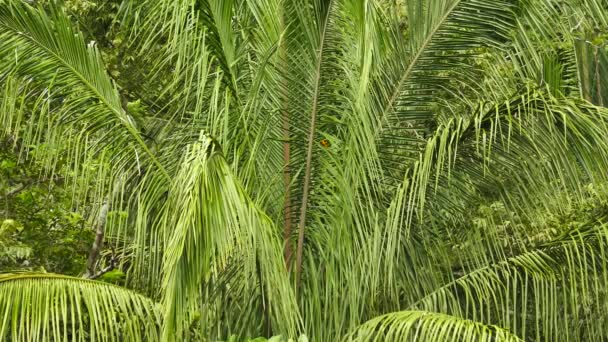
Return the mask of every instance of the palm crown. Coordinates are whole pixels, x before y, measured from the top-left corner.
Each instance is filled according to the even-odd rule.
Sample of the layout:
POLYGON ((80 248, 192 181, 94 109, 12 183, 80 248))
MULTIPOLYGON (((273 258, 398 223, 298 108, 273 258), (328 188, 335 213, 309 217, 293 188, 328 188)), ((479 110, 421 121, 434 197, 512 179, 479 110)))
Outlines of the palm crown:
POLYGON ((105 236, 120 241, 127 288, 58 275, 25 273, 0 275, 0 335, 18 341, 51 338, 154 340, 213 339, 304 334, 313 340, 399 340, 536 339, 601 340, 608 337, 602 323, 606 318, 607 227, 603 224, 608 143, 606 126, 608 93, 601 85, 608 75, 606 53, 600 33, 608 27, 608 4, 601 0, 407 0, 402 16, 390 2, 354 0, 185 0, 123 1, 119 9, 119 28, 125 37, 124 47, 140 60, 142 81, 126 89, 105 70, 104 61, 94 42, 88 43, 59 5, 46 12, 17 0, 0 0, 0 120, 3 132, 25 147, 45 145, 45 153, 38 154, 50 174, 64 173, 74 185, 75 204, 94 198, 101 209, 128 212, 126 219, 106 225, 105 236), (592 205, 583 223, 549 229, 543 219, 550 213, 563 213, 592 205), (125 92, 139 101, 125 102, 125 92))

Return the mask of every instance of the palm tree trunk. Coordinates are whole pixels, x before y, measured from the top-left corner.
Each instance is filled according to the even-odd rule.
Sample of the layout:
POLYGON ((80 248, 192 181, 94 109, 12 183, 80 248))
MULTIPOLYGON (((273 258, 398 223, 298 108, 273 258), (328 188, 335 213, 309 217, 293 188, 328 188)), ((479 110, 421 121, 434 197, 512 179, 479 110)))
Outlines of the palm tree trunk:
POLYGON ((597 99, 597 103, 598 105, 603 107, 604 105, 603 101, 603 97, 601 89, 600 66, 599 59, 599 55, 598 53, 599 47, 595 45, 594 50, 595 74, 596 82, 597 99))
MULTIPOLYGON (((291 242, 292 227, 291 204, 291 196, 290 149, 290 117, 288 107, 288 102, 287 95, 283 95, 282 100, 282 119, 283 141, 283 163, 284 167, 283 172, 284 189, 285 193, 283 212, 283 225, 284 229, 283 233, 284 245, 284 261, 288 271, 291 267, 291 259, 293 254, 293 250, 291 242)), ((287 74, 287 54, 284 40, 280 41, 280 61, 283 74, 287 74)), ((284 9, 282 6, 280 15, 281 25, 281 30, 285 30, 285 16, 284 9)), ((282 82, 287 83, 285 77, 282 82)))

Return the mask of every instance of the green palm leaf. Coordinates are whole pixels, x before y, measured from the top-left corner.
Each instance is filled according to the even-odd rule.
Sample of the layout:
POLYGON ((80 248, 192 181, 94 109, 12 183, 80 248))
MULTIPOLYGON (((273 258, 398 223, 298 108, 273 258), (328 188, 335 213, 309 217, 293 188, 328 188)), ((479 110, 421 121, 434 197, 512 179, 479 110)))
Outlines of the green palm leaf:
MULTIPOLYGON (((376 90, 374 96, 385 94, 378 106, 373 108, 379 121, 378 135, 381 139, 377 146, 384 151, 386 158, 382 158, 386 165, 387 170, 396 169, 392 174, 400 181, 402 174, 399 165, 409 157, 407 153, 417 146, 411 146, 411 124, 422 129, 437 119, 437 107, 441 105, 440 98, 453 92, 466 91, 483 98, 483 94, 477 93, 478 85, 472 63, 476 56, 493 47, 497 47, 510 39, 509 34, 513 28, 518 2, 514 1, 420 0, 407 1, 408 21, 407 59, 398 53, 404 49, 397 50, 384 68, 399 78, 390 75, 380 74, 380 87, 390 86, 381 92, 376 90)), ((395 45, 399 46, 399 37, 395 34, 395 45)), ((455 98, 454 103, 460 100, 455 98)))
POLYGON ((522 341, 518 337, 499 327, 487 325, 445 314, 421 311, 404 311, 400 312, 387 314, 373 319, 360 326, 344 340, 355 341, 473 341, 522 341))
POLYGON ((408 309, 437 311, 470 319, 477 322, 498 323, 508 328, 519 336, 540 339, 571 339, 602 340, 607 336, 600 322, 606 322, 605 290, 606 286, 605 272, 607 266, 605 252, 608 235, 605 224, 588 223, 586 227, 570 232, 561 238, 546 244, 537 249, 473 271, 431 293, 413 305, 408 309), (585 325, 579 324, 584 317, 594 317, 594 324, 585 325), (558 325, 554 324, 564 316, 570 318, 558 325))
MULTIPOLYGON (((218 291, 214 286, 234 288, 234 303, 243 309, 228 328, 244 334, 239 325, 248 322, 247 312, 252 315, 254 322, 268 320, 276 331, 292 336, 298 324, 297 311, 282 260, 281 245, 277 238, 273 225, 240 188, 222 155, 217 141, 203 134, 200 142, 191 145, 182 162, 182 167, 175 180, 171 194, 164 211, 163 227, 170 239, 167 244, 163 265, 164 275, 163 281, 165 322, 163 335, 166 340, 173 336, 184 338, 187 328, 184 324, 189 310, 200 310, 203 317, 219 315, 225 308, 221 301, 217 307, 212 303, 217 299, 211 293, 218 291), (259 296, 265 309, 250 308, 253 299, 259 296), (225 278, 217 275, 232 268, 236 273, 225 278), (254 285, 248 283, 257 278, 254 285), (198 304, 201 299, 204 304, 198 304)), ((203 320, 200 325, 204 336, 215 330, 210 323, 203 320)), ((223 314, 229 320, 231 315, 223 314)))
MULTIPOLYGON (((28 119, 34 122, 48 122, 50 126, 39 126, 24 138, 29 142, 34 142, 42 136, 51 143, 63 134, 76 135, 82 131, 87 131, 86 137, 100 132, 104 139, 95 140, 88 148, 96 152, 109 146, 115 147, 116 154, 113 158, 125 169, 137 168, 136 155, 146 158, 168 178, 168 175, 160 163, 148 148, 133 121, 125 112, 121 106, 121 100, 115 87, 105 71, 99 52, 95 47, 85 45, 82 35, 72 29, 72 25, 68 18, 57 10, 50 16, 38 11, 21 1, 3 0, 0 4, 0 73, 4 82, 10 84, 9 79, 14 78, 21 84, 28 86, 29 96, 39 95, 34 116, 28 119), (130 146, 127 150, 119 147, 130 146)), ((2 120, 5 125, 23 120, 14 118, 12 113, 3 113, 2 120)), ((19 101, 9 97, 5 101, 19 101)), ((4 126, 15 130, 20 127, 4 126)))
POLYGON ((15 341, 63 340, 106 340, 153 341, 159 339, 160 315, 157 305, 149 299, 129 290, 105 283, 53 274, 18 273, 14 274, 0 274, 0 338, 15 341))

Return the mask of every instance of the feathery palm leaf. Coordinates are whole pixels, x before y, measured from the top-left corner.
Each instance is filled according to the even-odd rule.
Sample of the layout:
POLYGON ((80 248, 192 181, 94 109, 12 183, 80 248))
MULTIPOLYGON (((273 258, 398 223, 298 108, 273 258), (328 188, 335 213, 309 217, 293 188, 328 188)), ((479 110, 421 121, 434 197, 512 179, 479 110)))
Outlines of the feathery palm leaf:
POLYGON ((139 341, 158 340, 161 318, 158 306, 149 299, 132 291, 105 283, 53 274, 22 273, 0 274, 0 337, 14 341, 59 340, 122 340, 139 341))
MULTIPOLYGON (((236 289, 243 286, 241 296, 234 298, 236 305, 260 319, 267 320, 276 330, 293 336, 297 325, 297 312, 281 257, 281 247, 271 223, 255 206, 239 186, 222 155, 217 141, 203 134, 199 142, 191 145, 182 162, 182 168, 176 177, 167 205, 164 209, 165 214, 164 227, 170 239, 167 243, 165 256, 163 289, 165 294, 163 301, 165 312, 164 339, 172 337, 184 338, 187 310, 200 309, 202 317, 220 314, 225 308, 225 302, 216 307, 212 304, 216 298, 203 290, 220 291, 214 288, 217 275, 229 269, 231 263, 238 263, 237 274, 218 282, 222 286, 236 289), (262 309, 256 315, 256 309, 247 307, 256 303, 251 300, 260 297, 262 309), (249 282, 243 285, 239 281, 249 282)), ((249 332, 238 324, 252 324, 241 311, 232 321, 229 314, 224 314, 227 327, 220 325, 220 329, 229 329, 242 335, 249 332)), ((203 331, 214 331, 212 324, 203 319, 200 324, 203 331)))
MULTIPOLYGON (((92 45, 86 46, 82 35, 73 29, 69 18, 57 9, 48 15, 20 1, 7 0, 0 2, 0 74, 5 90, 0 99, 5 110, 0 115, 4 134, 9 134, 25 148, 33 145, 44 146, 43 150, 36 151, 36 157, 42 160, 48 172, 65 172, 73 185, 94 183, 92 194, 102 199, 110 192, 109 187, 119 175, 139 174, 143 168, 152 169, 159 174, 160 182, 167 182, 169 174, 147 145, 132 117, 122 108, 121 99, 112 81, 104 69, 99 51, 92 45), (67 159, 66 165, 58 166, 61 159, 67 159), (94 181, 95 175, 98 179, 107 181, 94 181)), ((91 192, 84 186, 79 197, 84 198, 91 192)), ((30 148, 21 152, 31 153, 30 148)))
POLYGON ((421 311, 402 311, 381 316, 373 319, 360 326, 344 340, 355 341, 445 341, 449 340, 476 341, 522 341, 518 337, 499 327, 486 325, 476 322, 444 314, 421 311))
POLYGON ((607 285, 605 277, 607 232, 605 224, 590 222, 585 227, 569 232, 559 239, 545 244, 537 249, 473 271, 431 293, 410 307, 409 310, 425 310, 441 312, 485 323, 499 323, 519 336, 540 339, 566 339, 601 340, 607 337, 602 325, 606 321, 605 290, 607 285), (587 317, 594 317, 594 323, 589 325, 580 323, 587 317), (563 324, 555 325, 555 321, 562 321, 563 324))

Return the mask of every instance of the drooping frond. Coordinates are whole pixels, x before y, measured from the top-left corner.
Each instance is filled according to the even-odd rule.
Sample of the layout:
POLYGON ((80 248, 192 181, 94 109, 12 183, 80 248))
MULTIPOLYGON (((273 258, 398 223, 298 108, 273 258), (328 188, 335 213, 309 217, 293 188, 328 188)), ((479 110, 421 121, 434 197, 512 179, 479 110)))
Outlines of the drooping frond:
POLYGON ((437 311, 489 324, 499 324, 524 339, 575 340, 597 341, 607 337, 603 326, 608 318, 606 304, 606 274, 608 266, 605 253, 608 245, 608 231, 605 224, 589 222, 585 227, 569 232, 562 237, 541 246, 537 249, 473 271, 431 293, 413 305, 408 309, 437 311))
POLYGON ((229 118, 235 121, 237 112, 212 113, 212 107, 227 100, 231 106, 242 96, 237 90, 237 80, 242 82, 246 79, 239 73, 244 56, 242 49, 236 49, 240 38, 234 20, 238 6, 232 1, 187 0, 171 1, 160 0, 147 2, 125 1, 130 5, 122 7, 129 13, 138 15, 125 15, 124 28, 133 38, 133 48, 138 56, 148 61, 147 76, 154 78, 171 70, 170 75, 155 100, 161 111, 160 115, 173 118, 189 118, 202 119, 208 125, 207 129, 224 143, 222 133, 212 128, 223 120, 229 118))
POLYGON ((15 341, 64 340, 72 339, 81 341, 91 339, 103 341, 158 341, 161 318, 158 306, 148 298, 129 290, 105 283, 53 274, 23 273, 0 274, 0 338, 15 341))
MULTIPOLYGON (((604 109, 588 105, 581 101, 577 103, 554 98, 543 91, 529 90, 499 105, 481 106, 478 113, 470 119, 458 119, 438 128, 411 174, 409 221, 414 218, 412 210, 417 211, 416 215, 425 215, 423 209, 427 199, 432 196, 435 201, 443 201, 442 193, 452 192, 447 199, 453 198, 456 191, 463 190, 464 199, 471 195, 470 189, 487 190, 492 188, 523 213, 529 213, 526 208, 531 209, 536 208, 538 196, 544 196, 551 190, 556 192, 563 189, 580 193, 585 180, 601 181, 605 179, 601 171, 606 166, 607 158, 604 145, 603 133, 606 127, 607 114, 604 109), (504 179, 506 171, 512 181, 504 179), (433 187, 433 193, 426 192, 433 187), (591 154, 591 146, 596 146, 591 154)), ((435 202, 435 207, 445 211, 453 205, 447 202, 435 202)))
POLYGON ((403 311, 388 314, 375 318, 361 325, 344 340, 349 341, 447 341, 523 341, 507 330, 491 325, 485 325, 478 322, 444 314, 424 311, 403 311))
MULTIPOLYGON (((482 99, 484 94, 479 93, 479 85, 474 64, 475 58, 491 48, 498 47, 510 39, 509 35, 514 26, 514 21, 519 1, 412 0, 407 2, 407 58, 398 53, 392 56, 379 74, 377 86, 384 90, 375 90, 376 104, 373 108, 379 121, 379 128, 377 135, 381 140, 377 142, 379 149, 384 152, 382 158, 388 173, 399 181, 403 175, 404 169, 400 166, 410 158, 412 149, 416 150, 415 135, 411 133, 414 128, 419 131, 432 128, 436 121, 442 104, 441 97, 450 96, 453 105, 461 100, 454 93, 467 92, 466 101, 470 101, 472 96, 482 99)), ((396 35, 394 44, 398 46, 402 38, 396 35)))
POLYGON ((237 324, 251 324, 250 319, 271 324, 273 330, 293 335, 298 321, 296 307, 282 259, 282 250, 272 223, 255 205, 242 190, 223 157, 216 140, 202 134, 200 142, 191 145, 183 159, 180 171, 175 179, 164 213, 163 227, 170 240, 166 242, 163 288, 164 294, 163 302, 165 315, 164 337, 176 336, 184 339, 188 333, 186 324, 189 311, 199 310, 202 318, 200 328, 204 336, 217 333, 217 328, 243 334, 254 333, 237 324), (214 305, 218 298, 211 293, 223 290, 214 288, 216 282, 221 286, 231 287, 235 292, 228 297, 223 297, 214 305), (243 310, 235 318, 224 312, 226 305, 239 305, 243 310), (206 320, 224 314, 226 322, 206 320), (231 268, 235 273, 231 275, 221 275, 225 272, 230 274, 231 268), (261 303, 255 304, 255 299, 259 299, 261 303), (256 308, 249 305, 261 305, 256 308), (249 311, 250 317, 244 314, 249 311))

